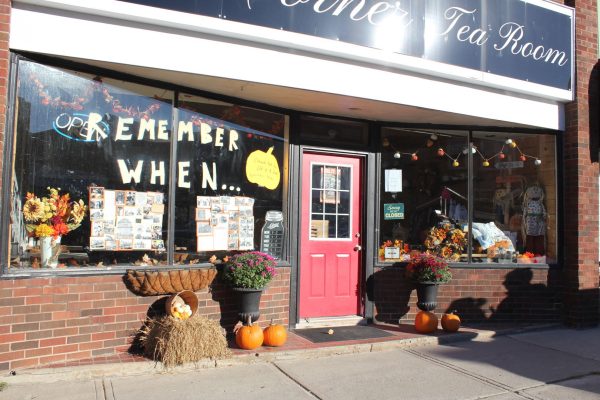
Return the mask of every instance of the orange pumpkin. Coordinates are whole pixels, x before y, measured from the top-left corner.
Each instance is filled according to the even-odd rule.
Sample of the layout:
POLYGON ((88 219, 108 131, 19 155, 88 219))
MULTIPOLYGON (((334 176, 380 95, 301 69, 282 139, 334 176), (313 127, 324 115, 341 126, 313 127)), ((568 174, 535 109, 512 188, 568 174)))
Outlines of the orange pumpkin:
POLYGON ((287 332, 284 326, 277 324, 273 324, 271 320, 271 324, 263 330, 264 338, 264 345, 268 346, 277 347, 284 345, 287 339, 287 332))
POLYGON ((459 327, 460 327, 461 321, 458 315, 457 315, 452 312, 444 314, 443 315, 441 321, 441 325, 444 331, 450 332, 454 332, 458 331, 459 327))
POLYGON ((430 333, 434 332, 437 328, 438 320, 437 316, 433 313, 426 311, 420 311, 415 318, 415 328, 417 332, 422 333, 430 333))
POLYGON ((257 325, 253 325, 250 318, 248 321, 248 325, 244 326, 237 330, 236 335, 236 343, 239 347, 243 349, 250 350, 260 347, 262 345, 264 337, 262 329, 257 325))

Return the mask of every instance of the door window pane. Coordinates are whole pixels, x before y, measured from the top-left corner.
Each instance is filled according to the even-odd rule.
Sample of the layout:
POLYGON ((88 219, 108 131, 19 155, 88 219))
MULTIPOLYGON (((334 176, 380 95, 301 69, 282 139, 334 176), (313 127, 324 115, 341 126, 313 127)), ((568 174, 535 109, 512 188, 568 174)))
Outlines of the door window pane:
MULTIPOLYGON (((347 166, 328 164, 312 164, 312 192, 311 213, 312 217, 311 226, 311 238, 350 239, 350 227, 351 189, 350 184, 352 169, 347 166), (327 236, 317 236, 313 235, 314 227, 319 224, 322 224, 322 232, 327 232, 327 236)), ((317 227, 317 231, 321 232, 317 227)))

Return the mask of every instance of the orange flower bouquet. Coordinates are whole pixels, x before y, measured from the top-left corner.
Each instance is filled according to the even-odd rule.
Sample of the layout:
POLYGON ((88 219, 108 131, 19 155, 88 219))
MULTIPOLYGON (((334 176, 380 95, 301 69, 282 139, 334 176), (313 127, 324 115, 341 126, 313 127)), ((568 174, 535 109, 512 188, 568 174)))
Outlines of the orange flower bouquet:
POLYGON ((60 188, 54 188, 48 187, 48 196, 41 198, 32 193, 27 193, 26 200, 23 209, 23 213, 26 223, 26 229, 30 237, 40 238, 49 237, 57 238, 70 232, 80 226, 86 214, 87 208, 82 200, 76 201, 71 201, 69 193, 59 194, 60 188))
POLYGON ((446 260, 458 261, 467 244, 467 240, 465 234, 462 230, 453 227, 449 224, 445 224, 439 227, 433 227, 430 229, 424 242, 426 248, 428 253, 433 254, 446 260))

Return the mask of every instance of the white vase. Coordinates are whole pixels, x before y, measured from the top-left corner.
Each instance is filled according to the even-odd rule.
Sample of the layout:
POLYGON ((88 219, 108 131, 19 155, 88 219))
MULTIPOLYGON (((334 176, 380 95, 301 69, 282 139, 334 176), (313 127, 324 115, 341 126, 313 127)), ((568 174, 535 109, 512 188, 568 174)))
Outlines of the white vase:
POLYGON ((61 235, 56 238, 50 236, 40 238, 40 248, 41 268, 57 268, 58 264, 58 257, 60 253, 60 247, 61 235))

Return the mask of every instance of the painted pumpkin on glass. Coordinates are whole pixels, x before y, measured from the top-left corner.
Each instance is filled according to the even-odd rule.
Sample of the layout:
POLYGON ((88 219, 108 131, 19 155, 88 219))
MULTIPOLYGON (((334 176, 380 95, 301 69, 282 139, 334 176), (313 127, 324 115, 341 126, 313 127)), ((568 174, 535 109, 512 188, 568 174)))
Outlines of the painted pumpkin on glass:
POLYGON ((437 328, 438 320, 437 316, 433 313, 426 311, 420 311, 415 317, 415 328, 417 332, 422 333, 430 333, 434 332, 437 328))
POLYGON ((263 332, 264 336, 264 340, 263 344, 267 346, 278 347, 284 345, 287 339, 287 332, 284 326, 277 324, 273 324, 272 321, 269 326, 265 328, 263 332))
POLYGON ((249 182, 262 186, 270 190, 276 189, 279 185, 281 175, 278 162, 276 158, 272 153, 274 148, 270 147, 266 152, 259 150, 253 151, 249 156, 246 162, 246 176, 249 182))
POLYGON ((260 347, 263 343, 264 337, 262 329, 257 325, 253 325, 250 318, 247 325, 243 326, 237 330, 236 335, 236 343, 241 349, 250 350, 260 347))
POLYGON ((460 317, 452 312, 443 315, 441 321, 441 325, 444 331, 451 332, 457 332, 460 327, 461 322, 460 317))

